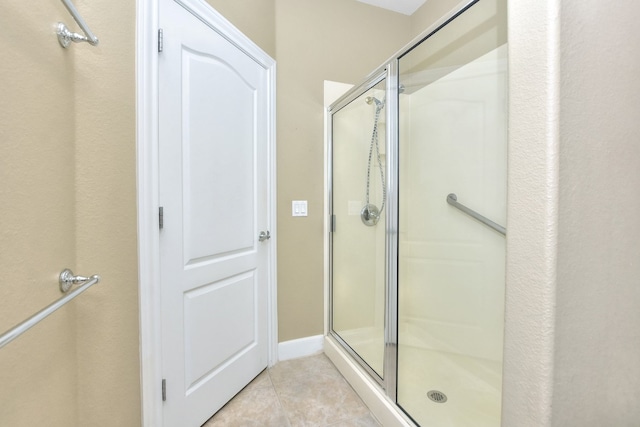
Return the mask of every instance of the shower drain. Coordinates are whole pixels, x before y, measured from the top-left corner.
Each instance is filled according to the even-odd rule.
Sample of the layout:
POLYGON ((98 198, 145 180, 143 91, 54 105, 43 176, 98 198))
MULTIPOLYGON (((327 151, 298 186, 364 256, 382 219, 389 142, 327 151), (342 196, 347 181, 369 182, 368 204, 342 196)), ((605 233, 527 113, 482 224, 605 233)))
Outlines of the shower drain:
POLYGON ((428 395, 429 399, 437 403, 445 403, 447 400, 447 396, 443 393, 439 391, 435 390, 434 390, 427 392, 427 397, 428 395))

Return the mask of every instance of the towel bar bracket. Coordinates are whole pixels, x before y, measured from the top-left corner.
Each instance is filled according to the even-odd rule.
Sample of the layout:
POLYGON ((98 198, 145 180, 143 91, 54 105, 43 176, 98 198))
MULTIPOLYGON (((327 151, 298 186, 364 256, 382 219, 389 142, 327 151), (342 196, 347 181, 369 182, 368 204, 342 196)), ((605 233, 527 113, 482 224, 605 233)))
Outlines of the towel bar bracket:
POLYGON ((61 292, 66 293, 70 290, 72 286, 89 280, 92 278, 81 276, 75 276, 73 272, 69 269, 65 269, 60 273, 59 280, 59 284, 61 292))
POLYGON ((57 24, 56 31, 58 40, 62 47, 66 48, 73 42, 79 43, 80 42, 87 42, 93 45, 97 45, 97 40, 95 43, 87 37, 78 33, 73 32, 69 30, 67 26, 64 23, 60 22, 57 24))
POLYGON ((71 0, 61 0, 62 2, 84 33, 84 35, 73 32, 62 22, 58 22, 56 29, 56 33, 60 44, 63 48, 67 48, 71 42, 79 43, 80 42, 86 42, 95 47, 99 42, 98 38, 93 34, 84 20, 81 16, 71 0))

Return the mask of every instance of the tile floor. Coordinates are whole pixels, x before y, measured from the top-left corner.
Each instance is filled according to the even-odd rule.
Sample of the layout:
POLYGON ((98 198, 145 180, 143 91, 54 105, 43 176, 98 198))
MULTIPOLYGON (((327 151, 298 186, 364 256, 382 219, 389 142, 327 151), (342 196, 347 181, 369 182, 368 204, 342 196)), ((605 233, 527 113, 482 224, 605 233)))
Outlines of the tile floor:
POLYGON ((273 367, 263 372, 202 426, 207 427, 221 426, 230 427, 258 426, 263 427, 296 427, 300 426, 329 427, 381 427, 364 404, 326 356, 322 354, 308 357, 280 362, 273 367))

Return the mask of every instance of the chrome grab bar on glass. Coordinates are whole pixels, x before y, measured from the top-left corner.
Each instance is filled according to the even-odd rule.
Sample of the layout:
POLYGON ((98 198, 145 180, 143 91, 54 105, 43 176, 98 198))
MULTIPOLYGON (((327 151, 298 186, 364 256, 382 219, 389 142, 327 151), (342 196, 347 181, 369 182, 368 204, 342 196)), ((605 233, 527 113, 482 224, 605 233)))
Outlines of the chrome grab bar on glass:
POLYGON ((447 203, 458 209, 477 220, 483 223, 501 234, 506 236, 506 228, 490 220, 482 215, 471 209, 457 202, 457 198, 456 194, 452 193, 447 196, 447 203))
POLYGON ((67 48, 71 42, 87 42, 94 46, 98 44, 99 40, 91 31, 86 23, 81 16, 78 11, 70 0, 61 0, 74 19, 81 28, 85 35, 83 35, 70 31, 64 23, 59 22, 57 26, 57 34, 59 42, 64 48, 67 48))
POLYGON ((73 285, 83 283, 79 287, 65 295, 43 309, 1 335, 0 336, 0 349, 21 335, 29 329, 76 297, 89 288, 100 281, 100 276, 94 275, 90 277, 74 276, 70 270, 66 269, 61 272, 59 279, 60 291, 66 294, 73 285))

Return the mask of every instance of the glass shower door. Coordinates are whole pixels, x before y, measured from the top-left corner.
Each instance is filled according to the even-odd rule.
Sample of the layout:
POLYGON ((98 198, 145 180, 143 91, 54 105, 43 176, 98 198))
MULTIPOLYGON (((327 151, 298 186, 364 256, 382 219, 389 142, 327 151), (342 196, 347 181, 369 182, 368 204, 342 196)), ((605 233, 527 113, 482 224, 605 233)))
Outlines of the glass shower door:
POLYGON ((350 352, 363 363, 379 381, 383 378, 384 347, 385 279, 385 212, 387 208, 385 184, 385 80, 378 79, 377 83, 341 108, 332 115, 332 166, 331 209, 333 218, 331 279, 331 333, 343 343, 350 352))
POLYGON ((496 223, 506 226, 506 143, 507 139, 506 6, 490 0, 481 0, 401 57, 398 63, 399 83, 405 90, 399 96, 398 280, 398 341, 397 404, 420 425, 494 427, 500 426, 503 325, 505 236, 459 208, 463 205, 496 223))

